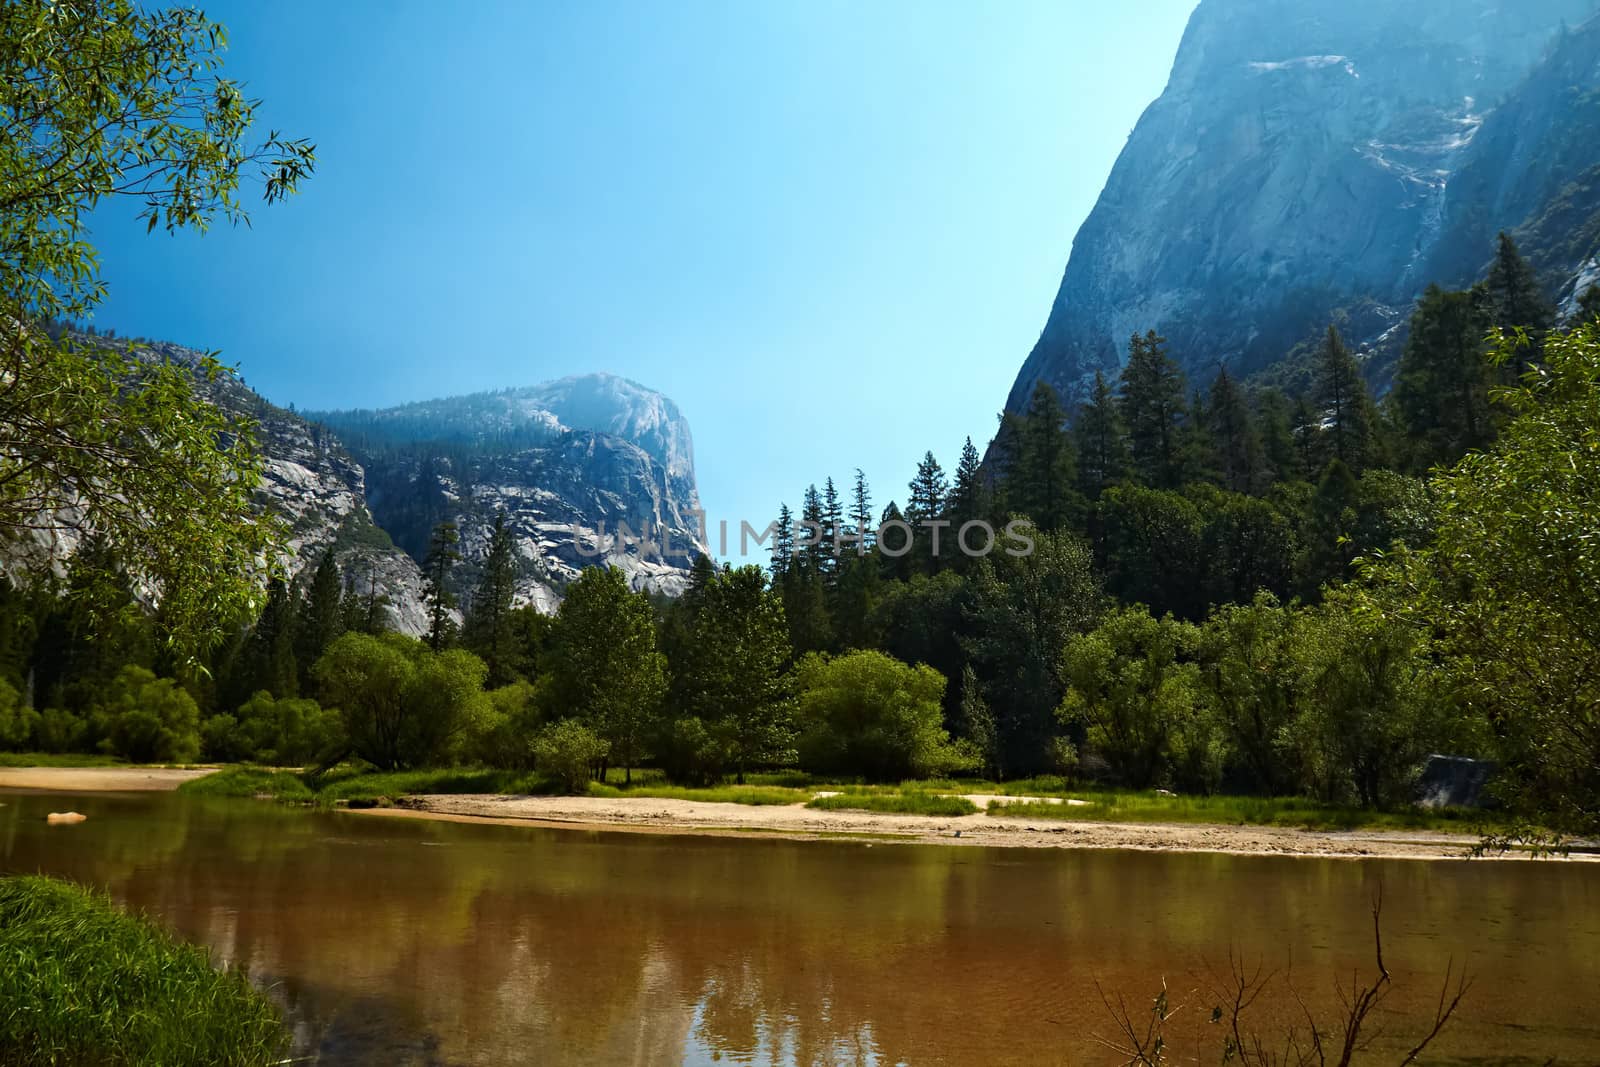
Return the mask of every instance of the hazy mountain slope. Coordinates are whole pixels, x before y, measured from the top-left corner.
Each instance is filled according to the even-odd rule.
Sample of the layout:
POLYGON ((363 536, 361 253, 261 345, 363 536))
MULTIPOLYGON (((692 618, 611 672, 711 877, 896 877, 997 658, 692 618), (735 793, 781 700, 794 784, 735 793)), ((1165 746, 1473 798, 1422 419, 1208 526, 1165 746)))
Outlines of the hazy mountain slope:
POLYGON ((518 597, 550 609, 567 581, 600 558, 625 571, 636 588, 673 594, 682 590, 695 555, 703 553, 691 434, 686 419, 668 398, 625 379, 604 373, 567 378, 541 385, 413 403, 391 409, 320 413, 317 418, 346 440, 368 470, 369 498, 376 521, 418 560, 424 558, 433 527, 446 519, 460 527, 463 562, 454 580, 464 597, 475 583, 496 514, 504 513, 513 534, 521 578, 518 597))
POLYGON ((1096 368, 1117 368, 1133 331, 1157 328, 1189 371, 1205 378, 1222 362, 1245 374, 1271 364, 1341 308, 1362 308, 1358 329, 1373 337, 1405 318, 1416 293, 1430 281, 1469 277, 1493 251, 1482 235, 1522 225, 1561 188, 1560 175, 1600 161, 1595 139, 1571 135, 1583 111, 1565 91, 1580 70, 1593 26, 1563 39, 1563 24, 1579 26, 1600 10, 1600 0, 1440 0, 1416 5, 1377 0, 1202 0, 1185 33, 1168 86, 1138 122, 1091 215, 1080 230, 1049 318, 1007 401, 1019 410, 1040 379, 1075 395, 1096 368), (1538 126, 1551 131, 1542 145, 1561 141, 1566 152, 1545 171, 1544 149, 1519 140, 1538 126))

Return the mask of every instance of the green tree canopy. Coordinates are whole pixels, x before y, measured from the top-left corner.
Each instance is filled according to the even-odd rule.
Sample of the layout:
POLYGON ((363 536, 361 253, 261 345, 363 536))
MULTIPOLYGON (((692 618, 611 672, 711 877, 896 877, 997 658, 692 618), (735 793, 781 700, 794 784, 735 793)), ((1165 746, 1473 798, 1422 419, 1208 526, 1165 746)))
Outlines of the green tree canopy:
POLYGON ((621 765, 631 780, 631 770, 643 757, 666 686, 665 657, 658 651, 654 613, 646 596, 632 592, 622 572, 608 568, 590 567, 569 586, 556 618, 547 657, 554 713, 559 717, 576 717, 609 744, 609 757, 621 765))
POLYGON ((54 338, 34 324, 88 314, 104 294, 86 222, 107 201, 133 198, 150 229, 204 229, 217 215, 234 222, 247 218, 239 189, 252 172, 261 179, 268 204, 292 193, 313 168, 314 146, 271 134, 253 148, 246 141, 256 103, 219 72, 226 33, 194 9, 146 11, 125 0, 20 0, 0 7, 0 323, 0 374, 9 384, 0 397, 0 533, 14 535, 40 529, 101 537, 116 551, 136 584, 152 591, 167 638, 180 659, 191 663, 257 603, 262 560, 270 557, 276 530, 255 511, 259 461, 251 424, 209 403, 224 374, 215 357, 179 365, 129 347, 82 346, 69 331, 54 338))

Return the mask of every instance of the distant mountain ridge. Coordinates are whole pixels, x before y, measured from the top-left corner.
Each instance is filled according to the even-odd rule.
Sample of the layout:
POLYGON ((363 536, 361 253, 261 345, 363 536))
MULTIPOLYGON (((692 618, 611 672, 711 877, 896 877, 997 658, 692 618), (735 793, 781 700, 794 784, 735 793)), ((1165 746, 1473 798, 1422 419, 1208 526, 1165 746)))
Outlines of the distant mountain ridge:
MULTIPOLYGON (((421 402, 377 411, 327 412, 313 417, 272 404, 231 373, 198 386, 208 401, 255 422, 264 465, 260 499, 287 527, 285 566, 291 580, 305 579, 331 547, 348 589, 385 598, 388 626, 418 636, 428 628, 421 567, 434 525, 447 520, 458 525, 460 562, 450 582, 463 609, 468 608, 496 515, 506 515, 519 573, 515 600, 551 613, 559 605, 565 586, 583 567, 603 563, 623 571, 635 589, 669 595, 683 591, 695 557, 708 551, 701 537, 691 435, 687 421, 671 400, 634 382, 609 374, 582 375, 534 386, 421 402)), ((7 546, 8 562, 60 567, 74 551, 79 539, 69 528, 7 546)), ((80 342, 115 347, 135 358, 198 367, 202 353, 166 342, 83 335, 80 342)))
POLYGON ((598 372, 535 385, 410 403, 386 409, 320 412, 308 416, 347 442, 366 470, 373 518, 415 559, 424 559, 431 530, 442 521, 454 522, 460 530, 462 562, 457 575, 458 592, 466 598, 474 585, 496 516, 503 514, 513 534, 520 575, 518 598, 553 611, 563 588, 583 567, 602 561, 625 572, 636 589, 672 595, 682 592, 695 556, 704 553, 690 426, 671 399, 626 378, 598 372))
POLYGON ((1514 231, 1557 299, 1569 300, 1600 247, 1600 0, 1441 0, 1423 5, 1382 0, 1202 0, 1188 25, 1165 92, 1143 114, 1076 240, 1050 315, 1007 400, 1008 409, 1021 410, 1040 380, 1078 398, 1097 369, 1116 373, 1133 332, 1157 329, 1190 375, 1207 379, 1221 364, 1242 375, 1266 369, 1337 316, 1367 353, 1370 375, 1381 380, 1394 356, 1395 327, 1404 323, 1418 294, 1429 282, 1462 285, 1481 275, 1499 229, 1514 231))

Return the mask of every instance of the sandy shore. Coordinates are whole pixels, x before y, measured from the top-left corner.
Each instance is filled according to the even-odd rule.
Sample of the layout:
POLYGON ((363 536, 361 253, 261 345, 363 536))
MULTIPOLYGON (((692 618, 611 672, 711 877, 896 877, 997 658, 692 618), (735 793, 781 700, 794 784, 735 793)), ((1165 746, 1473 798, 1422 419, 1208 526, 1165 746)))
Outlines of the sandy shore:
MULTIPOLYGON (((1469 835, 1416 831, 1367 831, 1327 832, 1271 827, 1087 822, 994 817, 981 813, 956 818, 808 809, 802 805, 753 806, 668 799, 469 795, 428 795, 404 798, 401 807, 362 812, 386 817, 423 818, 619 831, 820 839, 842 836, 861 836, 889 842, 998 847, 1119 849, 1326 857, 1418 859, 1462 859, 1476 839, 1469 835)), ((971 797, 981 808, 989 797, 971 797)), ((1581 855, 1573 859, 1593 860, 1600 857, 1581 855)))
POLYGON ((27 768, 0 768, 0 788, 30 789, 57 792, 125 792, 172 791, 183 783, 215 772, 215 768, 178 769, 130 767, 31 767, 27 768))

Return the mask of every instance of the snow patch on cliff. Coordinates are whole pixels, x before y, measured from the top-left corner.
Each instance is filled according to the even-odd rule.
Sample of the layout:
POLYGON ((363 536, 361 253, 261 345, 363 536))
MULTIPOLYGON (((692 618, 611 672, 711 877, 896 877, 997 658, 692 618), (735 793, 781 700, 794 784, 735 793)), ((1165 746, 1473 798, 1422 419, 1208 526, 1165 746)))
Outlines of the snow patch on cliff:
POLYGON ((1348 57, 1340 55, 1315 55, 1274 62, 1252 62, 1248 64, 1250 70, 1256 73, 1266 73, 1297 70, 1317 70, 1342 65, 1347 74, 1354 78, 1360 77, 1352 60, 1348 57))

